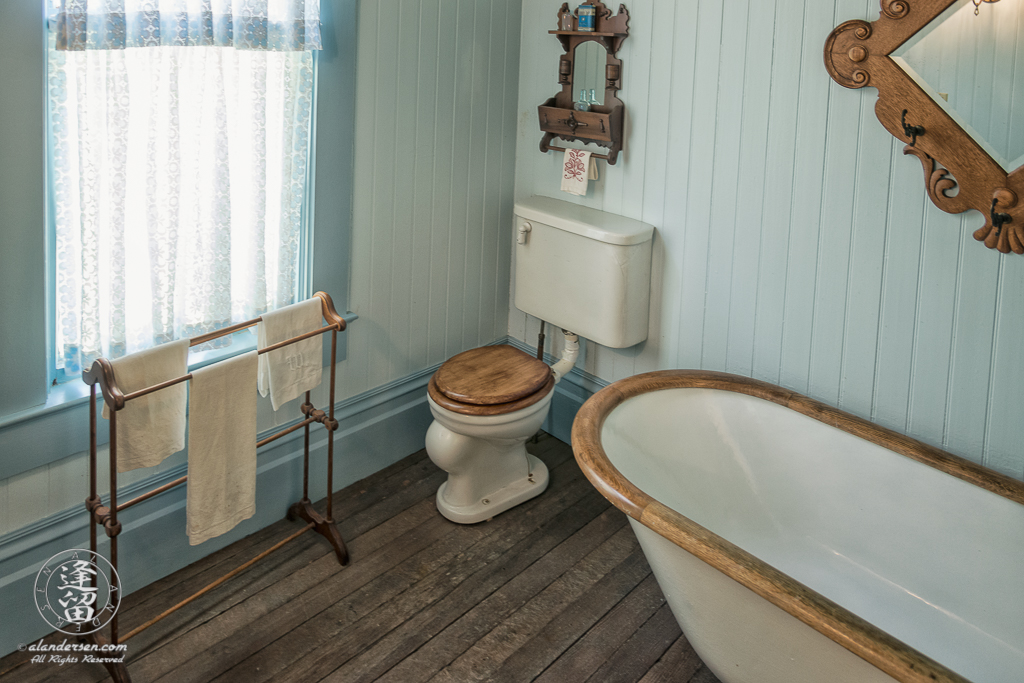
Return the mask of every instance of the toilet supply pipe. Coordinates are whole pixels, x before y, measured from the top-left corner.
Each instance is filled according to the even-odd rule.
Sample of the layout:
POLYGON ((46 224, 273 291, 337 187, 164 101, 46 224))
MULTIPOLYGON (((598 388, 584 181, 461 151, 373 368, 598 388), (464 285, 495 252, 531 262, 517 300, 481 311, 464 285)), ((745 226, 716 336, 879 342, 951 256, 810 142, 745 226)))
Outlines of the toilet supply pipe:
POLYGON ((579 351, 579 343, 577 335, 564 329, 562 331, 565 338, 561 360, 557 361, 552 367, 552 371, 554 375, 554 380, 556 384, 560 381, 562 377, 569 373, 575 365, 579 351))

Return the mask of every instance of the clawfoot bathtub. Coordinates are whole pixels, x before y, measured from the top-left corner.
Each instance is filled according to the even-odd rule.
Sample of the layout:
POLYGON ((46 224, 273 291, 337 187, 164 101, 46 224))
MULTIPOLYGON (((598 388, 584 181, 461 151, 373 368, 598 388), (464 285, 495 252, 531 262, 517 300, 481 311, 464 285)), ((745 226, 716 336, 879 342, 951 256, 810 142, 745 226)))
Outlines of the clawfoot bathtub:
POLYGON ((774 385, 722 373, 675 370, 640 375, 617 382, 594 395, 578 413, 572 432, 573 449, 583 470, 600 492, 626 513, 677 621, 703 661, 724 683, 872 683, 876 681, 1007 683, 1024 682, 1024 483, 774 385))

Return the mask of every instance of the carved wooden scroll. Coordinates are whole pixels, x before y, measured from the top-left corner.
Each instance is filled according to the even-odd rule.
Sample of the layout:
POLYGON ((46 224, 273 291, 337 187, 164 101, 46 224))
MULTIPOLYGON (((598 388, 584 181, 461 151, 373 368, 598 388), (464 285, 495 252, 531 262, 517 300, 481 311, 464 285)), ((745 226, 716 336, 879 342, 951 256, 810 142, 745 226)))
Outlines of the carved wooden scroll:
POLYGON ((892 135, 909 143, 903 153, 916 155, 923 165, 927 192, 933 203, 947 213, 960 213, 974 208, 985 216, 985 225, 973 233, 974 238, 1003 253, 1024 253, 1024 165, 1008 172, 983 148, 892 59, 892 53, 958 0, 881 0, 881 16, 874 22, 848 21, 835 28, 827 39, 824 50, 825 65, 833 80, 847 88, 875 87, 879 90, 875 110, 879 121, 892 135))

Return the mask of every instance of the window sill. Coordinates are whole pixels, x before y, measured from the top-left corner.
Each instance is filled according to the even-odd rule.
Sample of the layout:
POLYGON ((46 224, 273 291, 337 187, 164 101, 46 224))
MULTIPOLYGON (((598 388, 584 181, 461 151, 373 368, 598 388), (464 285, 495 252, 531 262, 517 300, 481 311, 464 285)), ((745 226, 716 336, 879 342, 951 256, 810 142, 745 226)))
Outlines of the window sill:
MULTIPOLYGON (((65 380, 51 387, 44 404, 0 418, 0 430, 17 423, 73 408, 88 401, 90 389, 79 376, 65 380)), ((212 364, 224 359, 256 349, 255 333, 246 330, 234 335, 231 346, 202 352, 190 353, 189 372, 212 364)))
MULTIPOLYGON (((70 409, 88 402, 89 388, 78 376, 51 387, 45 403, 19 412, 0 417, 0 431, 13 425, 70 409)), ((227 347, 207 351, 190 353, 189 372, 204 367, 233 356, 256 349, 256 340, 255 327, 232 334, 232 344, 227 347)), ((342 315, 348 324, 359 317, 350 311, 342 315)))

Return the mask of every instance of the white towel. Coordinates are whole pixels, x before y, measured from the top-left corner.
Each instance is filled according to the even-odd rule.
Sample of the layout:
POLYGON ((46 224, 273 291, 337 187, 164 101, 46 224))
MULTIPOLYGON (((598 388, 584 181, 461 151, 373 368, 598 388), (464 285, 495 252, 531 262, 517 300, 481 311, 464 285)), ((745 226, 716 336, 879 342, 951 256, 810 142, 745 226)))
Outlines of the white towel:
POLYGON ((188 478, 187 489, 187 532, 192 546, 227 532, 240 522, 253 516, 255 509, 256 467, 256 393, 254 389, 258 369, 257 352, 252 351, 194 371, 189 398, 188 478))
POLYGON ((562 174, 561 190, 574 195, 582 196, 586 195, 587 191, 591 160, 591 152, 582 150, 567 149, 564 156, 562 174))
MULTIPOLYGON (((322 377, 323 336, 319 335, 284 347, 260 356, 258 385, 261 396, 269 395, 275 412, 281 405, 320 385, 322 377)), ((322 313, 321 298, 315 297, 308 300, 265 313, 257 326, 258 348, 262 349, 301 334, 313 331, 321 327, 322 313)))
MULTIPOLYGON (((156 466, 168 456, 183 449, 185 442, 187 383, 183 382, 127 402, 117 416, 117 471, 124 472, 138 468, 156 466)), ((123 394, 128 394, 187 374, 188 338, 167 343, 111 361, 118 387, 123 394)), ((109 407, 104 403, 102 415, 109 420, 109 407)))

